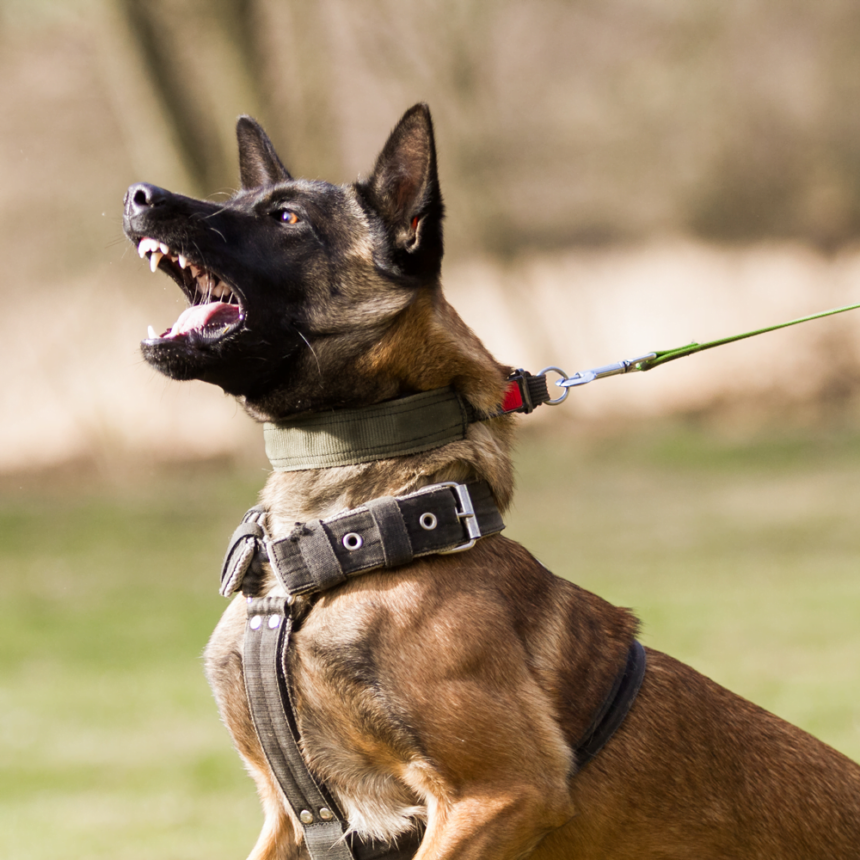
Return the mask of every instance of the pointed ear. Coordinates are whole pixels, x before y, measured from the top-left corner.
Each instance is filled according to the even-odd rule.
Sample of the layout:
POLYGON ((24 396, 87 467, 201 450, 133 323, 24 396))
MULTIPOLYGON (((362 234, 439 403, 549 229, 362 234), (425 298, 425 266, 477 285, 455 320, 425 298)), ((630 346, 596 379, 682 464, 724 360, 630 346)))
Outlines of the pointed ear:
POLYGON ((421 259, 422 268, 433 264, 434 257, 437 269, 441 262, 442 250, 441 222, 443 215, 443 205, 438 180, 434 134, 429 108, 424 104, 418 104, 406 112, 390 136, 377 160, 374 170, 367 184, 373 204, 389 228, 389 233, 397 250, 421 259))
POLYGON ((241 184, 243 189, 256 188, 288 180, 292 178, 281 162, 270 140, 259 124, 249 116, 241 116, 237 123, 237 133, 241 184))

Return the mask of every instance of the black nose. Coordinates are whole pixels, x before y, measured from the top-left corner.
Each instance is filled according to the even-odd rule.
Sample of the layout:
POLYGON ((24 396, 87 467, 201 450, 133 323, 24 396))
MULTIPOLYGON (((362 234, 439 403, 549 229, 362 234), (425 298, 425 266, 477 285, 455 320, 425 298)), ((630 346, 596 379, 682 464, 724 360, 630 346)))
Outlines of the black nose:
POLYGON ((125 215, 129 217, 143 213, 166 202, 170 195, 166 190, 147 183, 138 183, 129 187, 124 199, 125 215))

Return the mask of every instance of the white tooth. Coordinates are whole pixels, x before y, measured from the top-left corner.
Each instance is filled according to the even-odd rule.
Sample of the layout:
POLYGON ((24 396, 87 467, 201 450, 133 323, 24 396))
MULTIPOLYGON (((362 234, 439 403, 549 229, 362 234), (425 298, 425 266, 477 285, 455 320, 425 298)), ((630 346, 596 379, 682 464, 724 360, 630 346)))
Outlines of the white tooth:
POLYGON ((159 248, 164 255, 168 254, 170 250, 168 245, 167 245, 163 243, 159 243, 159 248))
POLYGON ((151 272, 155 272, 158 266, 163 255, 159 250, 153 250, 150 257, 150 264, 151 272))
POLYGON ((160 244, 153 239, 145 236, 140 242, 138 246, 138 252, 141 258, 148 252, 157 250, 160 244))
POLYGON ((187 260, 182 254, 178 254, 178 261, 180 268, 184 269, 188 266, 187 260))
POLYGON ((148 338, 151 339, 155 339, 157 338, 157 334, 153 326, 149 324, 148 329, 148 338))

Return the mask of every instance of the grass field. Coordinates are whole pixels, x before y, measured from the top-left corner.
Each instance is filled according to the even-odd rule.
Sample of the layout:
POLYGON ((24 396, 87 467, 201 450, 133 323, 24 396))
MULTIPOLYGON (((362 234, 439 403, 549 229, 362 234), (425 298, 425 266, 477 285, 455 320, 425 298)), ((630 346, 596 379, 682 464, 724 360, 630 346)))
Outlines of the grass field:
MULTIPOLYGON (((241 769, 202 676, 199 654, 223 606, 215 583, 225 542, 264 479, 261 471, 189 468, 151 475, 120 486, 84 474, 51 487, 44 482, 6 480, 0 487, 0 568, 4 592, 0 607, 0 856, 16 860, 142 860, 198 857, 225 860, 247 856, 262 822, 252 784, 241 769)), ((860 437, 838 433, 771 436, 741 443, 665 426, 640 437, 588 442, 549 435, 524 437, 517 457, 520 489, 507 533, 528 545, 552 570, 640 614, 645 644, 671 652, 717 680, 814 733, 857 760, 860 756, 860 528, 860 437)))

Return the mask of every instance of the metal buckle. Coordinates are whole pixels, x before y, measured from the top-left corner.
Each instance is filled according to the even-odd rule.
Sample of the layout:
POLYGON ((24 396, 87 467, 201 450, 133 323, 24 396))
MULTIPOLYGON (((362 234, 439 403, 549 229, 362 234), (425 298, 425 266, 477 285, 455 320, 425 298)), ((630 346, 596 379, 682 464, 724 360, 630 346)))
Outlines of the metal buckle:
POLYGON ((459 501, 461 509, 456 512, 458 519, 465 521, 466 532, 469 539, 467 542, 453 548, 439 551, 439 554, 448 554, 457 553, 472 548, 482 536, 469 491, 467 485, 454 482, 440 482, 436 487, 449 487, 453 489, 459 501))

